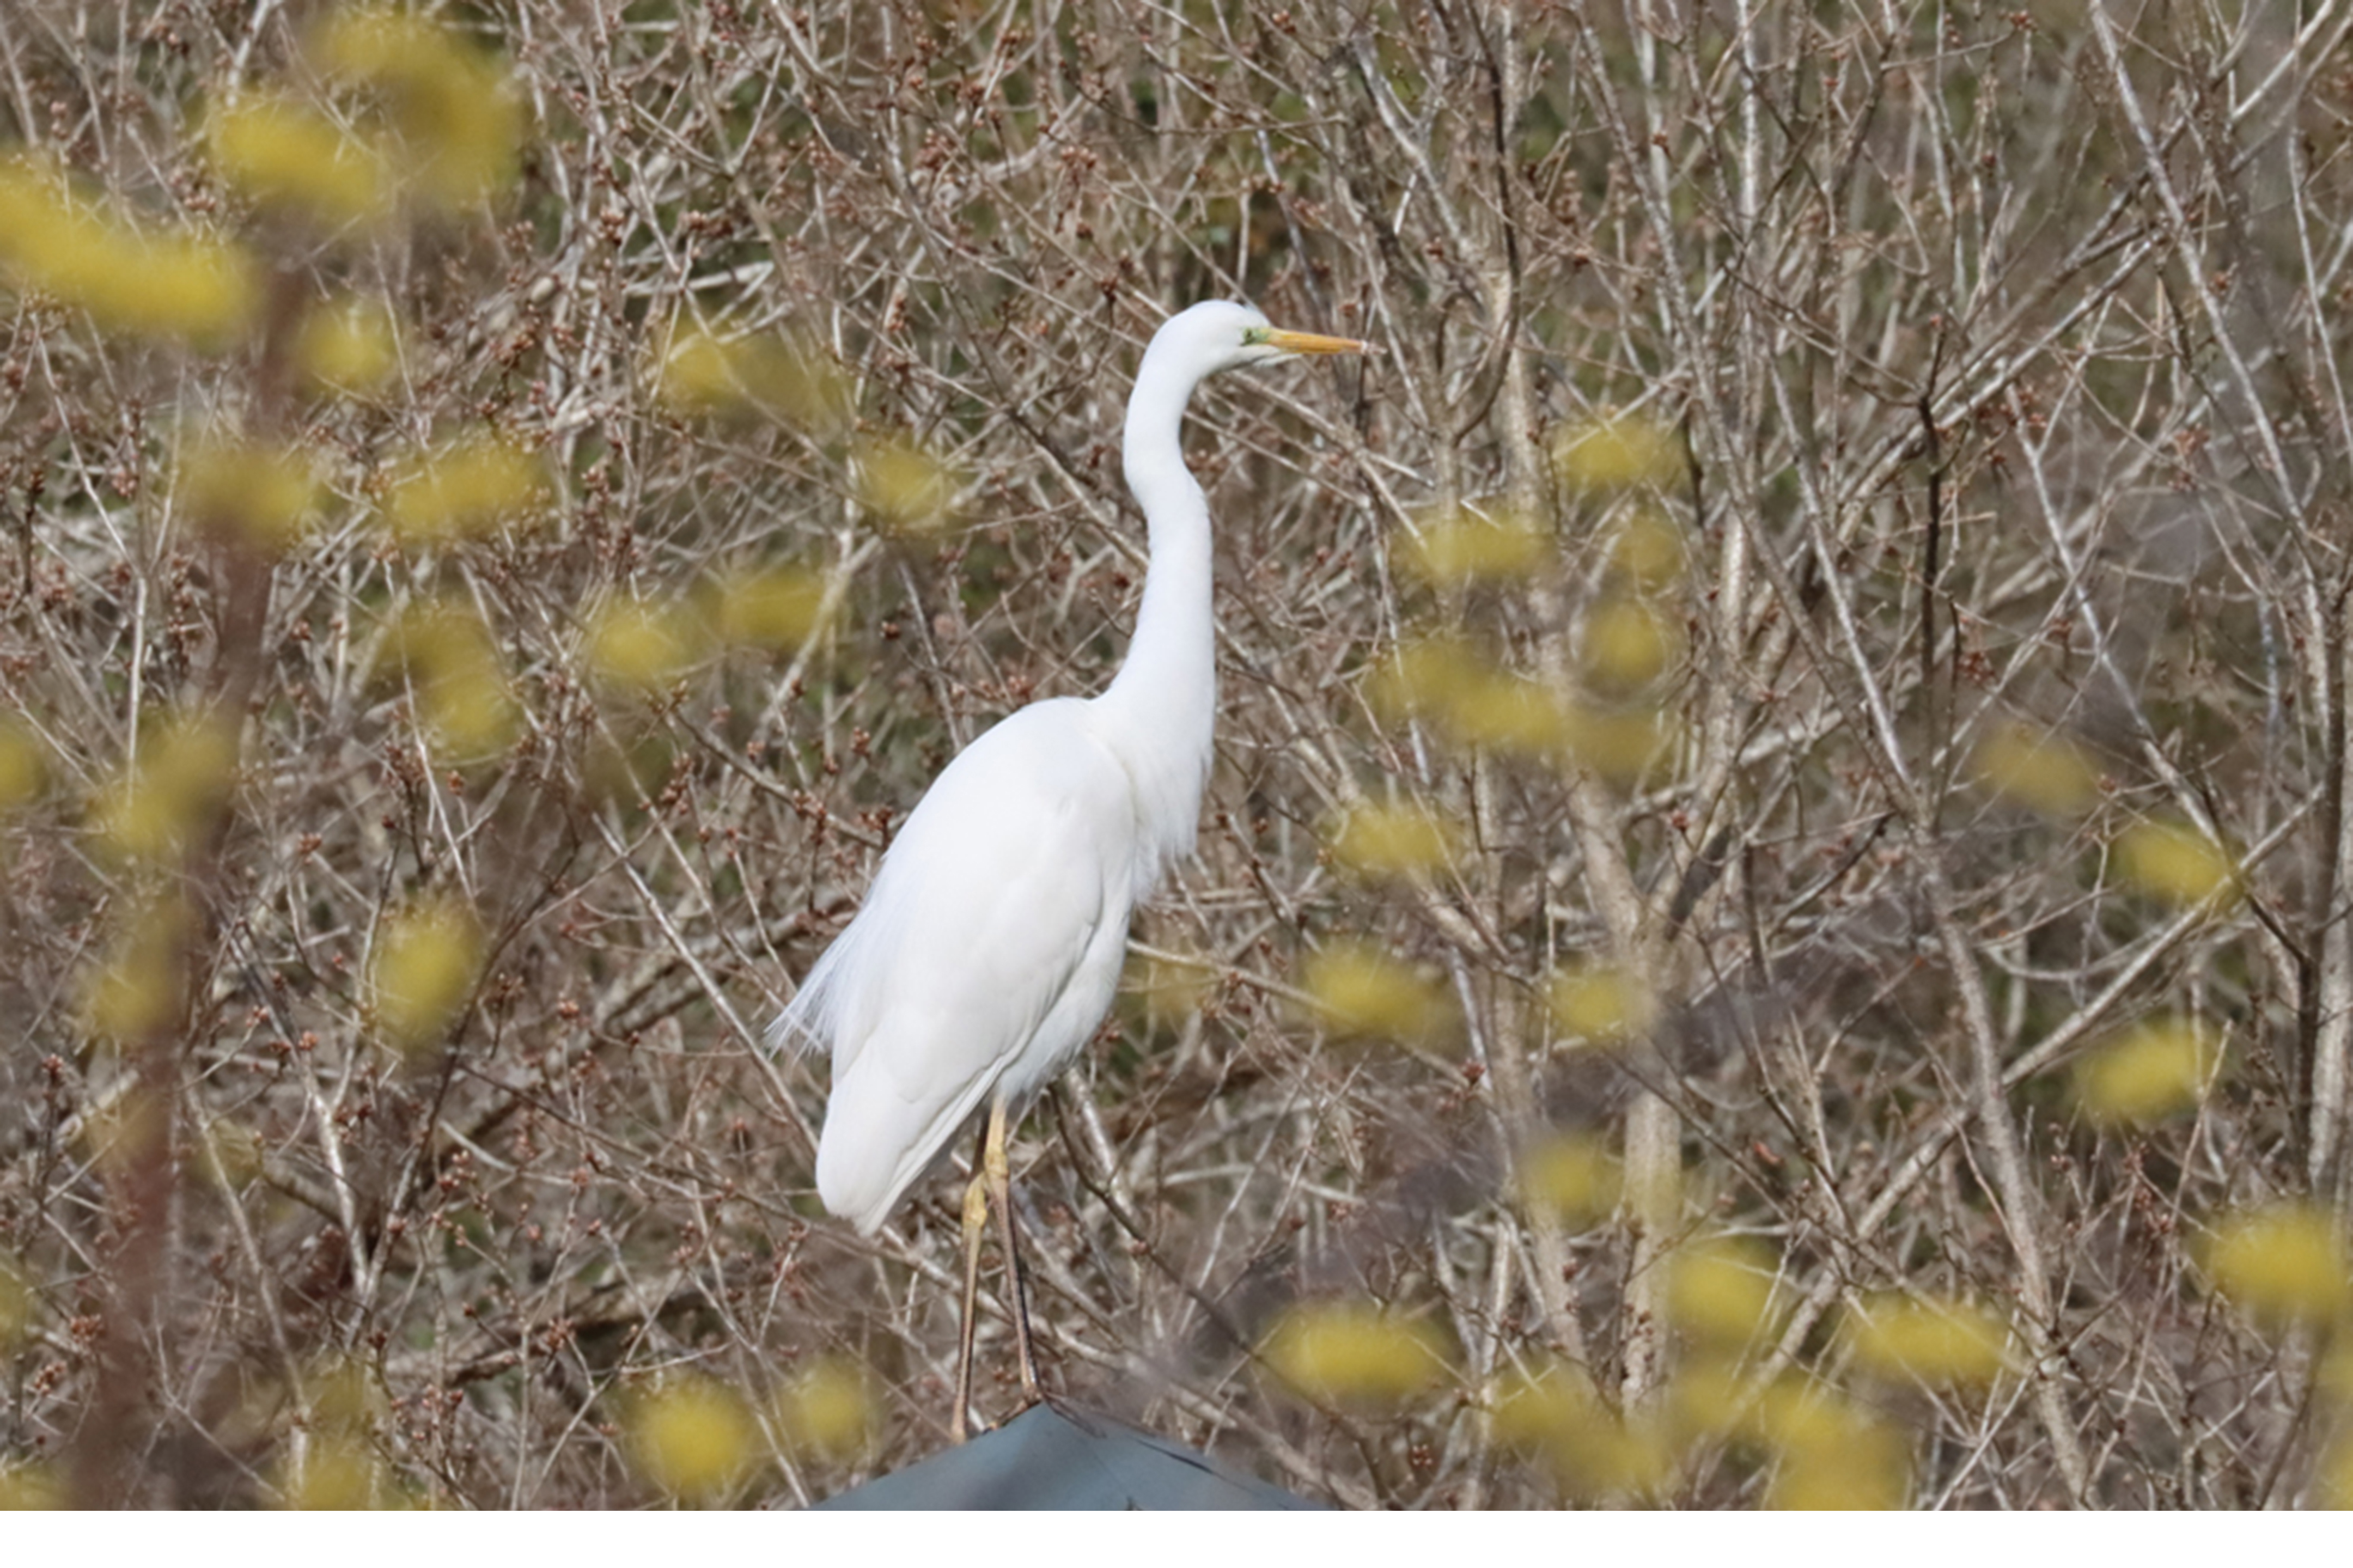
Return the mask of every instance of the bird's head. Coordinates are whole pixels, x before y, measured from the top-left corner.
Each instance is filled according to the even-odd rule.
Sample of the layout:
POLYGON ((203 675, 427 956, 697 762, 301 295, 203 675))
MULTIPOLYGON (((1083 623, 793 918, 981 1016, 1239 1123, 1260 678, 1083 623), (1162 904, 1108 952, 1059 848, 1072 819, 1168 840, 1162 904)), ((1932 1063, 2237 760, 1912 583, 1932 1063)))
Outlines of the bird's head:
POLYGON ((1155 336, 1148 357, 1180 362, 1198 377, 1247 365, 1299 355, 1369 353, 1372 345, 1360 341, 1285 330, 1273 326, 1264 315, 1250 306, 1229 301, 1208 301, 1195 305, 1169 319, 1155 336))

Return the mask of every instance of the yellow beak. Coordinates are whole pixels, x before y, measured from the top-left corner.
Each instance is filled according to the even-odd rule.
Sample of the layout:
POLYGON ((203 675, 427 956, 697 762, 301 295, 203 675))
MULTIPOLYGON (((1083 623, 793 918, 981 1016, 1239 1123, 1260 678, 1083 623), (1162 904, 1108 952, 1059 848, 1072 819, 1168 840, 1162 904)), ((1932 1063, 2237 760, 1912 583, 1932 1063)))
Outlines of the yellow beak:
POLYGON ((1271 328, 1265 331, 1262 341, 1265 344, 1296 354, 1367 353, 1375 352, 1374 345, 1361 341, 1271 328))

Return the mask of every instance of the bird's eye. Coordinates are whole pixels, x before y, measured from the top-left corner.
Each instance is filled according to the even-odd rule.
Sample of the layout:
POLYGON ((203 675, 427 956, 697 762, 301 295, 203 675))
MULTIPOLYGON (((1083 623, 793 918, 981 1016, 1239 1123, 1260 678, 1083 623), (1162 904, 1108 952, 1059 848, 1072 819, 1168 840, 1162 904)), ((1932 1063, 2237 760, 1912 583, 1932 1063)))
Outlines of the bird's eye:
POLYGON ((1245 329, 1242 337, 1244 346, 1262 346, 1268 342, 1271 329, 1265 326, 1254 326, 1245 329))

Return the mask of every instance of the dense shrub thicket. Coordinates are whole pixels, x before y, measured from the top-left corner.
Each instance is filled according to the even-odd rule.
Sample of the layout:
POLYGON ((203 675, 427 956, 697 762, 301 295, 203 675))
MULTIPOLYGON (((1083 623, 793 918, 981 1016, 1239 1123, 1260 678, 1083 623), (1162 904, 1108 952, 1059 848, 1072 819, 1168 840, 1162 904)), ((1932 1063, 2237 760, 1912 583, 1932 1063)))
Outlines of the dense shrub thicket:
MULTIPOLYGON (((1050 1383, 1341 1505, 2253 1506, 2353 1500, 2353 1277, 2348 1277, 2353 515, 2353 79, 2341 7, 2284 5, 1051 0, 353 8, 6 0, 0 89, 0 1492, 20 1502, 804 1503, 937 1447, 947 1427, 961 1183, 936 1177, 870 1243, 823 1215, 809 1188, 823 1067, 765 1058, 757 1034, 851 910, 894 826, 955 749, 1025 700, 1099 689, 1116 664, 1144 567, 1115 425, 1139 346, 1171 309, 1222 295, 1386 353, 1213 383, 1189 432, 1219 529, 1223 718, 1199 850, 1136 924, 1132 981, 1096 1048, 1026 1124, 1014 1153, 1050 1383)), ((1007 1319, 990 1306, 983 1411, 1014 1401, 1007 1319)))

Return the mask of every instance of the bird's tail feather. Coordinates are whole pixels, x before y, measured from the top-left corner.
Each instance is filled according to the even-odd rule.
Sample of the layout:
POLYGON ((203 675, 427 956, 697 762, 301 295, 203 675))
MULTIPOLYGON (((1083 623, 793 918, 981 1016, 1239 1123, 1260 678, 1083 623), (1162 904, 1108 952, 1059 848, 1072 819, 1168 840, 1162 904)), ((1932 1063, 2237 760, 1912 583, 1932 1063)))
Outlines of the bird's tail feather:
POLYGON ((782 1013, 771 1024, 765 1035, 765 1045, 772 1053, 793 1057, 830 1052, 834 1032, 829 998, 840 945, 839 942, 818 959, 782 1013))

